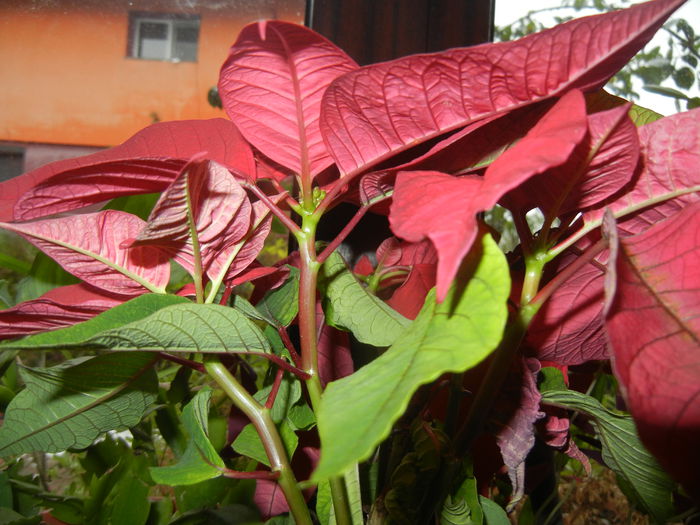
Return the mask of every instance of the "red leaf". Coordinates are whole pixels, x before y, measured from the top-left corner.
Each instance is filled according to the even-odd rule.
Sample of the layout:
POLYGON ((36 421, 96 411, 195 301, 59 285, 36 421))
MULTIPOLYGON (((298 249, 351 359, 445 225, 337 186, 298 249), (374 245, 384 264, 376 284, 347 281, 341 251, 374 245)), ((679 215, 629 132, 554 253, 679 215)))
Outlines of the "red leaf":
POLYGON ((99 293, 85 284, 77 284, 57 288, 49 291, 37 299, 24 302, 14 307, 0 311, 0 340, 52 330, 72 325, 91 318, 123 302, 121 298, 99 293))
POLYGON ((588 91, 598 89, 643 46, 683 0, 657 0, 623 10, 578 19, 515 41, 455 49, 437 53, 410 56, 361 68, 336 80, 324 95, 320 126, 330 152, 344 175, 356 173, 398 152, 447 132, 500 112, 510 111, 534 102, 561 95, 574 87, 588 91))
POLYGON ((585 101, 579 91, 571 91, 555 104, 552 108, 520 142, 503 154, 489 166, 484 177, 466 177, 458 178, 435 172, 400 172, 397 178, 390 215, 391 227, 395 234, 414 243, 428 237, 436 248, 439 258, 437 276, 437 296, 440 301, 446 294, 463 258, 470 249, 478 229, 476 214, 492 208, 503 195, 532 176, 565 162, 586 131, 585 101))
POLYGON ((148 291, 163 292, 168 282, 170 271, 169 263, 160 250, 147 246, 128 249, 122 246, 135 237, 145 224, 140 218, 124 212, 108 210, 96 213, 74 215, 21 223, 0 223, 0 227, 19 233, 57 262, 67 271, 89 284, 101 290, 128 296, 139 295, 148 291))
POLYGON ((256 173, 256 165, 250 147, 233 124, 225 119, 212 119, 157 123, 143 129, 119 146, 87 156, 55 162, 0 184, 0 220, 26 220, 67 211, 106 201, 120 196, 164 191, 189 159, 205 151, 208 158, 250 177, 256 173))
POLYGON ((588 132, 585 139, 578 145, 570 159, 562 166, 550 170, 529 180, 508 194, 506 204, 511 211, 522 214, 538 206, 547 216, 560 216, 592 206, 604 200, 625 186, 633 177, 639 156, 639 143, 637 129, 627 114, 630 105, 626 105, 588 116, 588 132))
POLYGON ((249 266, 255 259, 262 249, 265 241, 271 229, 272 215, 268 207, 262 201, 257 201, 252 204, 252 216, 250 222, 250 230, 243 239, 237 238, 235 234, 230 237, 224 236, 221 247, 207 267, 207 273, 211 279, 215 281, 221 279, 230 281, 249 266))
POLYGON ((323 142, 318 123, 322 96, 327 86, 339 75, 353 70, 358 66, 345 53, 323 37, 306 28, 284 21, 267 21, 248 25, 241 32, 221 70, 219 89, 226 112, 249 141, 267 156, 298 174, 310 173, 313 177, 333 163, 323 142))
POLYGON ((621 239, 617 267, 618 278, 617 289, 606 324, 614 359, 614 369, 622 386, 643 442, 662 464, 690 493, 700 500, 700 394, 700 203, 696 202, 674 216, 651 227, 644 233, 621 239))
POLYGON ((625 189, 623 195, 616 195, 602 203, 594 210, 584 213, 584 221, 590 224, 601 220, 605 207, 610 208, 617 216, 654 205, 631 217, 626 217, 620 225, 620 229, 627 233, 640 233, 659 221, 676 213, 686 205, 698 200, 700 189, 700 172, 697 168, 700 163, 700 108, 664 118, 638 128, 643 163, 640 171, 633 180, 625 189))
POLYGON ((349 334, 345 332, 325 324, 325 316, 320 302, 316 303, 316 324, 319 335, 318 348, 318 357, 319 377, 324 387, 330 382, 352 374, 354 371, 349 334))
POLYGON ((245 191, 226 168, 216 162, 205 160, 196 160, 187 164, 175 180, 161 196, 150 215, 146 227, 139 234, 132 246, 152 245, 160 247, 166 251, 190 272, 194 272, 194 255, 190 233, 189 216, 192 215, 197 233, 201 256, 205 267, 210 260, 218 255, 218 250, 224 239, 229 243, 236 243, 244 237, 250 228, 251 205, 245 191))
MULTIPOLYGON (((606 338, 603 329, 602 311, 604 300, 604 272, 600 265, 588 264, 560 286, 544 304, 533 320, 528 330, 526 341, 534 350, 536 357, 541 360, 551 361, 564 365, 577 365, 593 360, 603 360, 609 357, 606 338)), ((566 255, 555 267, 558 272, 567 267, 576 256, 566 255)))
POLYGON ((426 296, 429 290, 435 286, 436 280, 436 264, 416 264, 411 269, 406 281, 400 286, 396 290, 386 302, 395 310, 404 316, 410 319, 415 319, 424 304, 426 296))

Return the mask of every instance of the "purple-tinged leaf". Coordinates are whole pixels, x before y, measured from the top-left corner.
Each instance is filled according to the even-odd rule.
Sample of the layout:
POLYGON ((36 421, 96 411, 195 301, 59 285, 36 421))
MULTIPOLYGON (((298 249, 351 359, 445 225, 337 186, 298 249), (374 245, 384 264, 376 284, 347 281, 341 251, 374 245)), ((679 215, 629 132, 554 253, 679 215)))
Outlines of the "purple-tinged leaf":
POLYGON ((239 128, 248 141, 273 160, 299 174, 306 173, 314 176, 332 164, 333 160, 326 150, 319 128, 319 119, 321 100, 327 86, 340 75, 356 69, 357 65, 345 53, 323 37, 304 27, 281 21, 265 21, 248 25, 241 32, 221 70, 219 88, 224 108, 231 119, 239 128))
POLYGON ((509 504, 510 508, 521 499, 524 493, 525 471, 525 459, 535 443, 535 422, 546 415, 540 411, 540 403, 541 395, 537 388, 536 375, 540 368, 539 362, 534 359, 523 359, 516 362, 502 391, 501 396, 495 404, 494 411, 490 424, 495 427, 496 438, 513 487, 513 493, 509 504))
POLYGON ((0 339, 7 339, 56 329, 72 325, 91 318, 123 302, 124 299, 100 293, 83 283, 56 288, 49 291, 37 299, 24 302, 14 307, 0 311, 0 339))
POLYGON ((157 123, 143 129, 119 146, 82 157, 55 162, 0 184, 0 220, 27 220, 80 208, 121 196, 162 191, 166 189, 189 159, 206 151, 207 157, 247 177, 255 177, 256 165, 251 148, 232 123, 223 119, 211 119, 157 123))
POLYGON ((689 494, 700 500, 700 401, 700 202, 695 202, 676 215, 653 226, 643 233, 621 239, 617 263, 618 281, 616 296, 607 300, 612 302, 606 326, 614 358, 614 370, 621 384, 642 441, 671 475, 684 485, 689 494))
POLYGON ((633 180, 621 192, 602 203, 595 209, 584 213, 585 229, 589 230, 598 226, 602 219, 605 207, 609 207, 618 219, 620 230, 628 234, 640 233, 661 220, 679 211, 685 206, 699 199, 700 192, 700 108, 686 112, 667 117, 638 128, 641 147, 642 165, 633 180), (645 210, 630 217, 625 216, 643 209, 645 210))
POLYGON ((428 237, 438 251, 437 291, 438 301, 443 299, 456 274, 462 260, 471 247, 478 229, 476 214, 492 208, 503 195, 534 175, 564 163, 575 147, 583 138, 587 127, 584 98, 579 91, 571 91, 555 104, 552 108, 520 142, 503 154, 489 166, 484 177, 468 176, 459 178, 436 172, 400 172, 397 177, 390 217, 391 228, 396 235, 414 243, 428 237))
POLYGON ((588 132, 585 139, 578 145, 569 159, 563 166, 557 167, 533 178, 511 192, 507 197, 506 206, 514 212, 522 214, 538 206, 547 216, 559 216, 584 209, 603 201, 626 185, 633 177, 639 156, 639 145, 637 129, 627 115, 629 108, 628 104, 609 110, 593 114, 588 117, 588 132))
POLYGON ((216 257, 224 239, 229 243, 236 243, 244 237, 250 228, 251 204, 244 189, 227 169, 216 162, 200 159, 188 163, 160 198, 152 211, 145 228, 139 234, 132 246, 150 245, 159 247, 172 256, 185 268, 192 273, 194 272, 194 254, 190 228, 192 224, 195 229, 201 257, 205 267, 212 258, 216 257))
POLYGON ((108 210, 96 213, 73 215, 21 223, 0 223, 0 227, 20 234, 60 264, 65 270, 98 289, 126 296, 133 296, 148 292, 163 293, 169 280, 170 268, 167 259, 159 249, 147 246, 130 249, 123 247, 130 240, 136 237, 145 224, 140 218, 124 212, 108 210))
POLYGON ((578 19, 515 41, 461 48, 436 53, 410 56, 361 68, 336 80, 324 94, 321 118, 321 128, 328 147, 343 175, 355 174, 394 154, 442 134, 501 112, 510 111, 547 98, 559 96, 573 88, 589 91, 598 89, 648 41, 673 11, 683 4, 685 0, 659 0, 634 6, 628 9, 578 19))

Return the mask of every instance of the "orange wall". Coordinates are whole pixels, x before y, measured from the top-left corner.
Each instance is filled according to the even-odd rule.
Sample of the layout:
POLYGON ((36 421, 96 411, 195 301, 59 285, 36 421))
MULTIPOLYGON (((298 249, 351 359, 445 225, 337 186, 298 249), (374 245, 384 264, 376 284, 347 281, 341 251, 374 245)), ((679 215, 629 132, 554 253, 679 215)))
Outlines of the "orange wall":
POLYGON ((300 0, 284 0, 285 6, 270 7, 275 2, 240 0, 189 0, 185 2, 159 0, 63 0, 49 3, 44 0, 1 0, 0 8, 0 140, 98 146, 110 146, 120 143, 156 118, 162 121, 223 116, 223 112, 208 105, 206 92, 217 83, 219 69, 239 31, 248 21, 275 17, 299 22, 303 20, 304 2, 300 0), (170 12, 177 3, 200 5, 183 12, 198 13, 201 19, 198 61, 177 63, 126 58, 127 44, 128 10, 170 12), (60 7, 31 7, 52 4, 60 7), (226 8, 215 8, 225 3, 226 8))

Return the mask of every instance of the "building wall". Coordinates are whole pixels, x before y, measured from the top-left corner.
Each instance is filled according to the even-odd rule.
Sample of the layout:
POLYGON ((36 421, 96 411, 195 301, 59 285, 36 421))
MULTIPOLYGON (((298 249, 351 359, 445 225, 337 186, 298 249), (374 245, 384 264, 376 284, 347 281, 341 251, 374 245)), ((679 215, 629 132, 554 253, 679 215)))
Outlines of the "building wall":
POLYGON ((222 112, 208 105, 206 92, 217 83, 219 68, 241 28, 250 21, 266 18, 279 18, 302 23, 305 2, 301 0, 97 0, 1 0, 0 5, 0 113, 0 141, 104 147, 119 144, 140 129, 156 120, 179 120, 222 116, 222 112), (136 59, 127 57, 129 11, 197 13, 201 21, 197 62, 172 62, 136 59))

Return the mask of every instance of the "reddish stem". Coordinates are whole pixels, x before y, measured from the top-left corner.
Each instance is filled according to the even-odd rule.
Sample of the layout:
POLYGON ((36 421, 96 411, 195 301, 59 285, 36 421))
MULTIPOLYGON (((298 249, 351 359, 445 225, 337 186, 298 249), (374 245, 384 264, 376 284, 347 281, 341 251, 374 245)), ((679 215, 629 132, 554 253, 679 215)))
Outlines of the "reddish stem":
POLYGON ((295 365, 299 366, 301 362, 301 358, 297 352, 291 340, 285 327, 283 326, 278 326, 277 329, 279 335, 283 343, 289 352, 293 361, 295 365))
POLYGON ((199 372, 205 373, 204 365, 200 363, 184 358, 163 352, 159 352, 158 355, 162 358, 169 361, 188 367, 199 372))
POLYGON ((317 258, 318 264, 322 264, 327 258, 345 239, 347 237, 369 209, 369 206, 361 206, 349 222, 345 226, 332 242, 325 247, 325 248, 317 258))
POLYGON ((284 375, 284 371, 280 368, 278 369, 269 395, 264 408, 272 409, 282 381, 284 375))

